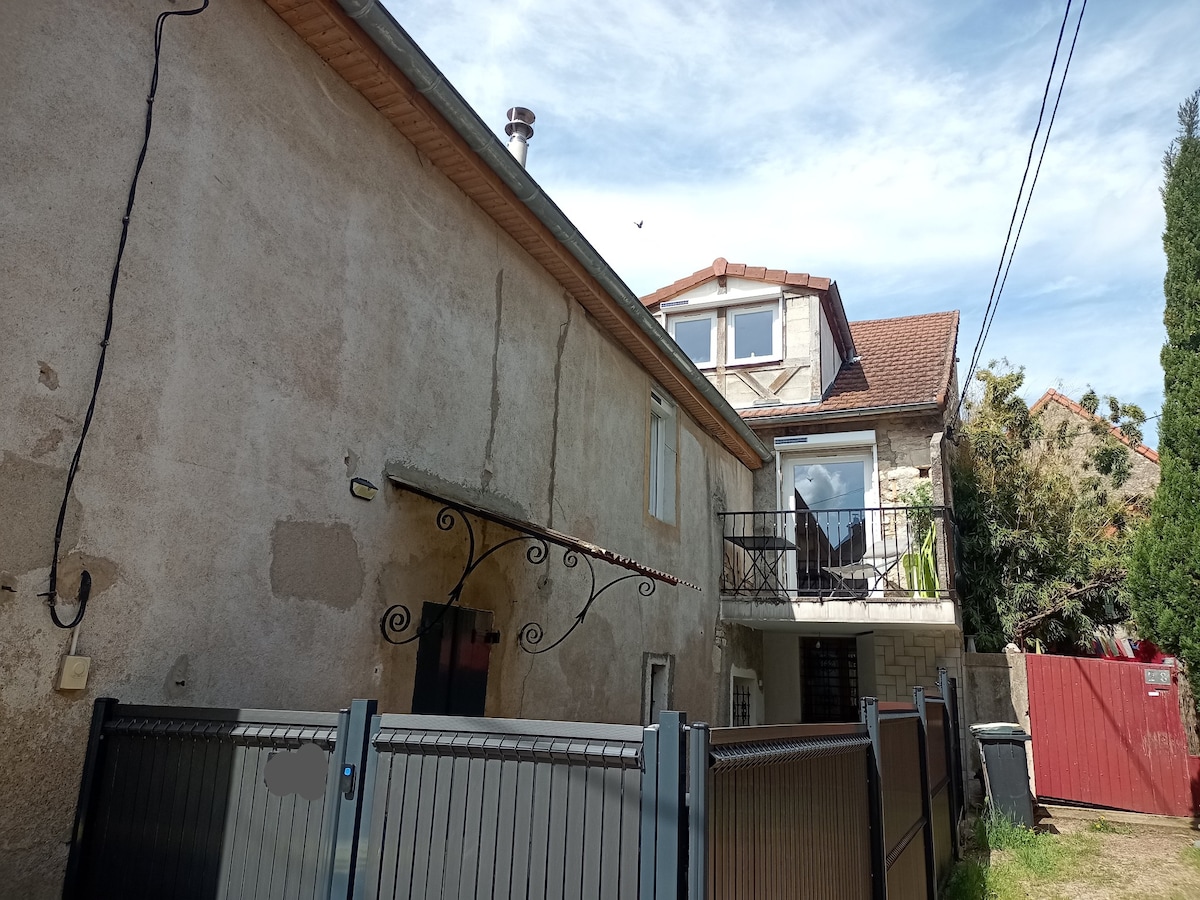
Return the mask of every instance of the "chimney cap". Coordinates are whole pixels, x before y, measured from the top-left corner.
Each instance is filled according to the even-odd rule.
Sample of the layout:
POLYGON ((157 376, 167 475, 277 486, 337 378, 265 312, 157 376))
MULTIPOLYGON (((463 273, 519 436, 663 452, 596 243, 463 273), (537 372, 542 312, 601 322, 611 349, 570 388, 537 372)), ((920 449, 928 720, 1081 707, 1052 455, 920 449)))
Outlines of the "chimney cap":
POLYGON ((509 120, 505 127, 505 132, 509 137, 525 141, 532 137, 534 132, 533 125, 536 119, 534 113, 528 108, 518 106, 508 109, 507 116, 509 120))

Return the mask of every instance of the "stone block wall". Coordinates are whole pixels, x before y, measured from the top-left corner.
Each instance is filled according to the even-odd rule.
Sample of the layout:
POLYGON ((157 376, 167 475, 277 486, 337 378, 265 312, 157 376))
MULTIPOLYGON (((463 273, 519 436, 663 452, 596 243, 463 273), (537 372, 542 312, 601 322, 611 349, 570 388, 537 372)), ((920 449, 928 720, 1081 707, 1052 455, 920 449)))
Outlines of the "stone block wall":
POLYGON ((878 698, 883 701, 909 701, 912 697, 912 689, 916 684, 931 688, 937 685, 939 667, 945 667, 950 675, 962 681, 962 641, 959 633, 949 630, 925 631, 907 630, 894 633, 875 633, 875 688, 878 698))
MULTIPOLYGON (((1072 443, 1066 448, 1055 452, 1060 453, 1068 470, 1076 484, 1080 484, 1086 479, 1097 476, 1090 460, 1090 454, 1102 445, 1104 439, 1090 431, 1090 419, 1086 413, 1080 414, 1052 401, 1038 412, 1037 416, 1047 435, 1053 434, 1061 427, 1065 426, 1072 443)), ((1129 454, 1131 469, 1130 477, 1115 493, 1124 500, 1138 497, 1148 498, 1153 495, 1160 479, 1159 463, 1132 447, 1129 454)), ((1042 440, 1039 449, 1044 449, 1049 441, 1042 440)))

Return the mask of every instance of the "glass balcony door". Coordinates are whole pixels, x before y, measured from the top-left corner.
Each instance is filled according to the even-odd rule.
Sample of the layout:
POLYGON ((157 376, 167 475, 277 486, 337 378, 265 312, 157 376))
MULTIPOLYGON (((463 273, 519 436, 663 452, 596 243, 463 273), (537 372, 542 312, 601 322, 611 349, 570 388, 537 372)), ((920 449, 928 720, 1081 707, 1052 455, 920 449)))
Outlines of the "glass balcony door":
POLYGON ((877 527, 869 510, 878 505, 873 451, 861 450, 822 455, 791 456, 783 468, 783 507, 795 514, 787 516, 789 542, 796 548, 788 553, 786 577, 788 584, 802 594, 857 594, 866 591, 866 573, 858 571, 877 527))

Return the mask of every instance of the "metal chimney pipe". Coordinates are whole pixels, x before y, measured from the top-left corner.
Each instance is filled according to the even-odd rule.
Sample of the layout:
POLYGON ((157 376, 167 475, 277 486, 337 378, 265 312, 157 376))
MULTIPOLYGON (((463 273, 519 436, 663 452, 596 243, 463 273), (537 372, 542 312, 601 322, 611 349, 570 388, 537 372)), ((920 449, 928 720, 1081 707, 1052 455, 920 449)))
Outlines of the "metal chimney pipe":
POLYGON ((530 110, 523 107, 512 107, 507 112, 508 122, 505 127, 505 132, 510 138, 507 147, 519 164, 525 168, 528 148, 527 143, 532 137, 534 132, 533 125, 535 121, 535 114, 530 110))

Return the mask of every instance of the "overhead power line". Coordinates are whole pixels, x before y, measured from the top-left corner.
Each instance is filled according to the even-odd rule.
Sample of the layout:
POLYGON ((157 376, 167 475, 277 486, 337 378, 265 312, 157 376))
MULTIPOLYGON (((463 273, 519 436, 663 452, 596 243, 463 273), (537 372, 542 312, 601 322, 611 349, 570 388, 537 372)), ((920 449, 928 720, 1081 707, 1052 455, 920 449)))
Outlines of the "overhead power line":
POLYGON ((1037 164, 1027 193, 1025 188, 1041 129, 1048 99, 1071 10, 1072 0, 1067 0, 1066 6, 1042 99, 1037 121, 1004 244, 966 376, 962 381, 962 390, 956 410, 956 417, 960 414, 996 314, 1028 212, 1033 193, 1036 186, 1069 70, 1088 0, 1082 2, 1071 43, 1058 86, 1056 97, 1042 141, 1037 164), (1016 221, 1020 210, 1020 222, 1016 221))

